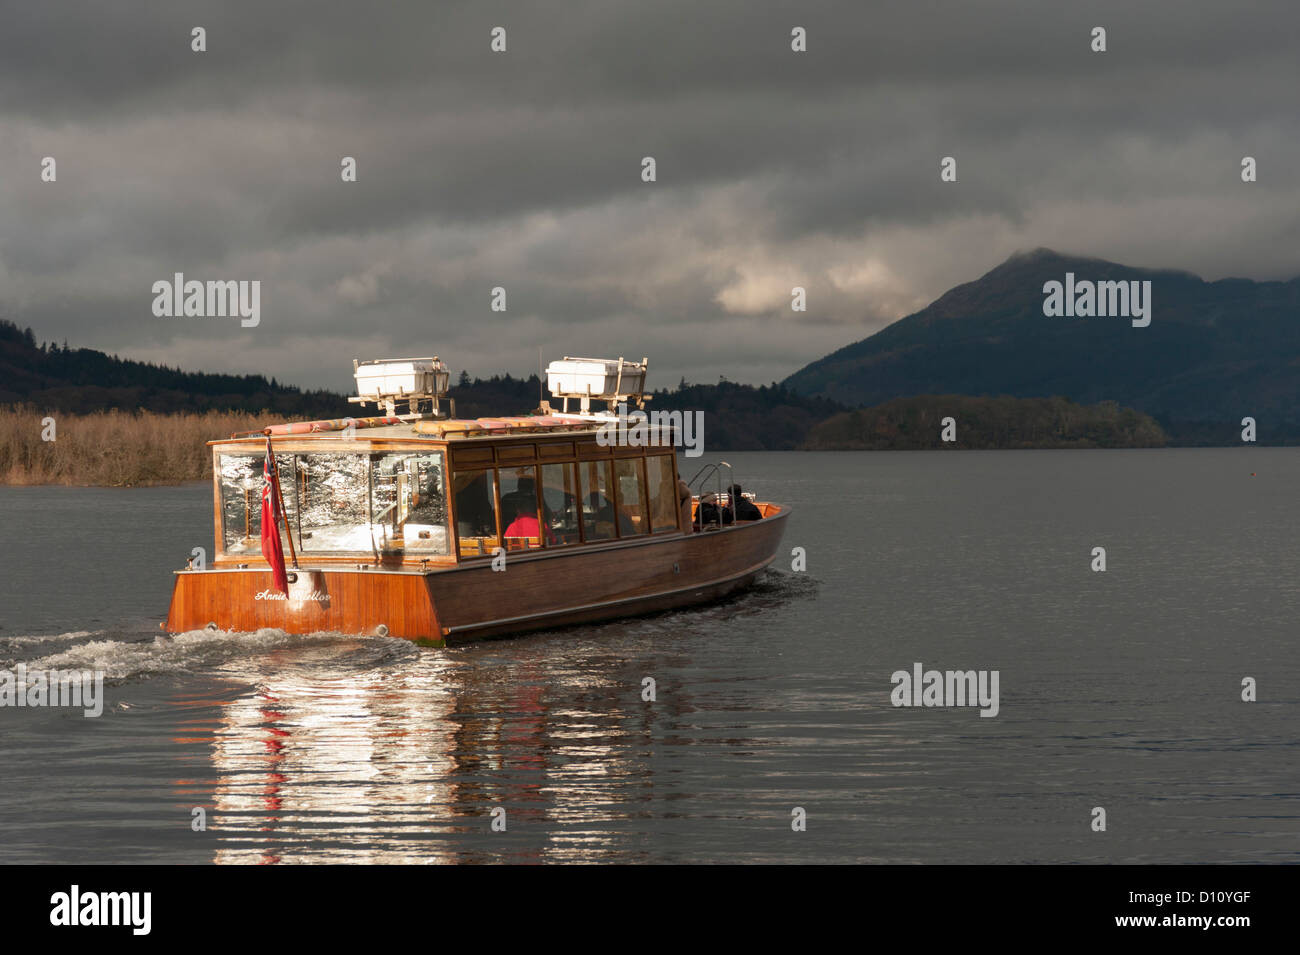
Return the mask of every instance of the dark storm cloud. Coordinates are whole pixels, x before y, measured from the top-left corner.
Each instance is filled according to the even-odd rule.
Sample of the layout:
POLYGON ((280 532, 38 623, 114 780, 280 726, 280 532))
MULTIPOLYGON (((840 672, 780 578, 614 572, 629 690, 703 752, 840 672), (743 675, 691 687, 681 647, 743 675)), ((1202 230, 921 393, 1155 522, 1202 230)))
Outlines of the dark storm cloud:
POLYGON ((1139 264, 1264 278, 1296 274, 1300 148, 1294 115, 1296 20, 1286 3, 935 4, 592 2, 476 3, 383 2, 0 4, 0 309, 40 335, 193 367, 261 370, 295 382, 346 387, 349 358, 435 349, 459 369, 526 372, 558 353, 651 354, 656 383, 717 378, 767 382, 918 307, 1019 249, 1043 245, 1139 264), (254 330, 217 319, 155 319, 150 286, 180 270, 189 277, 261 279, 264 322, 254 330), (39 182, 39 160, 52 154, 60 164, 57 184, 39 182), (1240 183, 1241 156, 1259 158, 1260 182, 1240 183), (791 26, 808 28, 809 53, 790 53, 791 26), (809 312, 789 311, 791 286, 808 288, 809 312), (957 157, 958 183, 939 182, 939 160, 957 157), (359 182, 339 181, 341 157, 358 158, 359 182), (489 52, 489 30, 507 28, 508 53, 489 52), (640 182, 640 158, 657 158, 659 182, 640 182), (492 287, 508 290, 509 312, 488 311, 492 287), (1089 51, 1091 27, 1108 29, 1108 52, 1089 51), (208 52, 190 52, 191 27, 206 27, 208 52))

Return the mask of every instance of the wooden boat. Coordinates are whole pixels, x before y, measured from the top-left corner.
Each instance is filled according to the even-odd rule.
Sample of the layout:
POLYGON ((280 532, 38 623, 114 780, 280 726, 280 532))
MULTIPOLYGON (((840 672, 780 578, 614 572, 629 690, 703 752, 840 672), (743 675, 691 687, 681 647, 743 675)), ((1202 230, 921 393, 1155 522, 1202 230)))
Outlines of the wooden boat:
MULTIPOLYGON (((388 400, 388 416, 288 424, 209 443, 213 457, 215 552, 212 561, 177 571, 166 630, 172 633, 208 628, 235 631, 275 628, 294 633, 382 634, 440 646, 670 609, 715 600, 747 586, 775 558, 789 511, 783 505, 755 500, 761 519, 697 527, 699 495, 683 493, 672 427, 650 428, 650 442, 636 448, 600 439, 608 417, 578 415, 546 414, 490 419, 459 419, 418 412, 400 416, 388 400), (262 554, 263 474, 270 450, 280 497, 267 495, 287 562, 285 593, 275 587, 274 558, 262 554)), ((437 387, 421 396, 445 397, 437 387)))

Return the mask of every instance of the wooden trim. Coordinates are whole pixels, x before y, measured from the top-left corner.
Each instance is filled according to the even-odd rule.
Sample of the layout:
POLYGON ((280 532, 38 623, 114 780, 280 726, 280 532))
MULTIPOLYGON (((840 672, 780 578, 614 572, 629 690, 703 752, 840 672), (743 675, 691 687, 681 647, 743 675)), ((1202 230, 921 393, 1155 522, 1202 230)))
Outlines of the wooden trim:
MULTIPOLYGON (((419 572, 422 564, 427 564, 431 574, 436 568, 453 568, 457 563, 454 555, 420 554, 416 552, 405 552, 399 557, 392 553, 381 553, 377 556, 374 551, 357 551, 345 553, 317 554, 299 553, 300 566, 298 570, 305 571, 313 569, 353 569, 358 564, 364 564, 368 567, 379 567, 396 571, 404 569, 419 572)), ((210 566, 228 570, 240 569, 241 564, 250 570, 267 569, 270 565, 258 554, 223 554, 208 562, 210 566)))
POLYGON ((453 559, 459 561, 460 553, 459 522, 456 513, 455 473, 452 466, 451 456, 449 452, 446 457, 446 465, 444 478, 446 486, 449 529, 450 552, 453 559))
POLYGON ((493 447, 481 447, 479 448, 455 449, 452 454, 453 470, 476 470, 492 467, 496 462, 493 447))
POLYGON ((541 469, 539 465, 533 465, 535 495, 536 521, 538 526, 539 542, 539 548, 543 551, 547 549, 546 537, 550 530, 549 523, 545 523, 545 503, 543 494, 541 469))
POLYGON ((644 529, 641 536, 653 536, 653 524, 650 505, 647 469, 644 454, 636 459, 636 467, 640 483, 641 497, 642 518, 644 529))
MULTIPOLYGON (((385 432, 383 428, 359 429, 351 440, 338 437, 343 432, 321 432, 271 436, 274 445, 288 447, 303 444, 319 445, 324 440, 337 447, 354 447, 404 445, 422 448, 433 446, 466 449, 485 446, 493 449, 496 445, 530 442, 543 443, 564 443, 585 438, 593 441, 600 428, 597 423, 585 429, 548 431, 542 430, 474 435, 458 433, 444 435, 411 433, 397 435, 385 432)), ((264 442, 266 436, 261 431, 241 437, 224 437, 206 442, 206 446, 253 447, 264 442)))
MULTIPOLYGON (((363 454, 396 452, 427 453, 432 450, 444 450, 448 447, 445 441, 437 440, 423 441, 411 438, 379 440, 362 438, 346 439, 324 435, 313 437, 302 435, 272 437, 273 448, 277 454, 284 453, 304 454, 352 453, 363 454)), ((208 446, 223 453, 238 454, 256 454, 258 447, 265 449, 265 435, 257 438, 208 442, 208 446)))
POLYGON ((498 469, 489 467, 488 472, 492 476, 495 505, 496 547, 504 549, 504 529, 501 522, 500 479, 498 469))
POLYGON ((498 465, 502 466, 525 465, 534 463, 537 459, 537 452, 536 445, 530 442, 521 442, 516 444, 497 446, 496 451, 498 465))
POLYGON ((544 460, 564 458, 575 458, 575 444, 572 440, 563 442, 554 442, 538 443, 539 457, 544 460))
POLYGON ((607 601, 569 607, 538 613, 498 619, 442 628, 442 634, 449 635, 465 631, 486 629, 536 621, 558 616, 604 609, 611 609, 621 606, 673 596, 693 590, 711 587, 742 579, 750 574, 757 573, 775 560, 774 555, 738 573, 670 590, 607 601))
POLYGON ((212 458, 213 499, 214 525, 214 549, 213 553, 214 563, 224 552, 224 516, 221 504, 221 489, 220 454, 214 450, 212 458))
POLYGON ((577 461, 565 462, 571 466, 571 472, 574 482, 573 486, 575 491, 579 536, 578 547, 585 547, 588 543, 585 533, 585 521, 583 513, 583 495, 581 479, 581 463, 577 461))

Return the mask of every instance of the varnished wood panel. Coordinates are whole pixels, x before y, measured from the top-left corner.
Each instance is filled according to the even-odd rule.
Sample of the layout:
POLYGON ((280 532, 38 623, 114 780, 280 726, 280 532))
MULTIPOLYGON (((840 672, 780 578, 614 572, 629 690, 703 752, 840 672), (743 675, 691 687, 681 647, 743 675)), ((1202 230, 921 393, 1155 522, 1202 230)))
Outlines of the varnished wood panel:
POLYGON ((575 454, 574 443, 570 441, 565 442, 556 442, 544 443, 539 445, 539 454, 542 459, 556 459, 573 458, 575 454))
POLYGON ((429 576, 430 588, 441 625, 453 631, 445 636, 451 642, 574 622, 665 609, 714 598, 718 586, 751 577, 774 559, 788 512, 781 512, 770 519, 697 534, 639 538, 611 549, 596 546, 564 550, 540 557, 507 555, 507 569, 500 573, 483 564, 429 576), (514 620, 506 625, 493 625, 500 620, 514 620), (530 622, 515 618, 538 617, 530 622), (593 606, 622 603, 626 606, 593 606))
POLYGON ((501 446, 497 450, 498 462, 503 465, 512 465, 533 463, 536 459, 536 450, 533 444, 514 444, 501 446))
POLYGON ((213 570, 177 573, 166 630, 172 632, 202 629, 211 621, 221 630, 252 631, 262 628, 277 628, 293 633, 329 632, 372 633, 380 624, 388 627, 391 635, 416 639, 440 632, 423 574, 392 574, 384 571, 297 570, 298 581, 290 585, 291 598, 314 590, 329 596, 327 601, 300 599, 281 600, 258 598, 258 593, 274 593, 271 570, 213 570))
POLYGON ((632 546, 574 548, 539 557, 508 555, 505 572, 495 572, 487 564, 430 575, 429 585, 442 627, 456 629, 506 618, 541 615, 587 605, 654 596, 739 576, 772 561, 784 529, 784 514, 765 520, 704 533, 634 539, 632 546))
POLYGON ((479 446, 470 448, 455 448, 452 453, 453 465, 454 469, 459 470, 470 468, 480 468, 494 464, 493 448, 489 446, 479 446))

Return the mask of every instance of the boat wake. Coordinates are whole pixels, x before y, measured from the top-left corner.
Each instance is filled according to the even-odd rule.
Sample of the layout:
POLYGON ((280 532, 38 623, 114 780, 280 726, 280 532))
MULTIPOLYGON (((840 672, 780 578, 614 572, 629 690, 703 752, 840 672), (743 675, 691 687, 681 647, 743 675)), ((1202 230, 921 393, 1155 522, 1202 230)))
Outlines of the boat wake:
POLYGON ((41 655, 23 654, 7 663, 10 668, 21 662, 30 670, 99 670, 110 684, 162 675, 223 672, 229 668, 242 677, 248 674, 250 659, 264 659, 275 669, 293 665, 310 667, 345 662, 351 670, 366 669, 418 654, 418 648, 404 641, 374 637, 361 637, 330 633, 295 635, 274 628, 245 633, 210 630, 190 631, 174 635, 136 636, 121 633, 117 639, 105 633, 73 633, 35 639, 31 647, 49 651, 41 655), (57 650, 58 642, 81 640, 57 650))
POLYGON ((665 616, 680 618, 684 623, 692 620, 725 622, 740 617, 746 617, 775 611, 792 602, 816 597, 820 588, 819 582, 805 573, 794 573, 776 570, 769 567, 761 573, 749 587, 712 604, 698 605, 668 612, 665 616))
MULTIPOLYGON (((134 633, 124 630, 76 631, 54 635, 20 635, 0 638, 0 666, 11 669, 21 662, 30 670, 90 670, 103 672, 106 682, 114 684, 164 675, 208 674, 228 675, 244 681, 290 669, 310 670, 320 677, 361 672, 412 658, 428 652, 405 640, 334 633, 292 634, 278 629, 238 632, 204 629, 171 635, 134 633)), ((676 610, 638 620, 619 620, 581 629, 604 641, 617 637, 634 638, 666 629, 680 633, 701 632, 729 626, 734 619, 778 610, 791 602, 815 597, 820 585, 806 574, 794 574, 769 569, 743 592, 712 605, 676 610)))
POLYGON ((0 637, 0 647, 6 650, 21 651, 26 648, 72 643, 82 639, 104 633, 106 631, 75 631, 61 634, 45 634, 8 636, 0 637))
POLYGON ((744 614, 759 613, 777 608, 793 601, 815 598, 820 590, 820 582, 806 573, 793 573, 769 568, 758 577, 750 588, 720 606, 731 606, 744 614))

